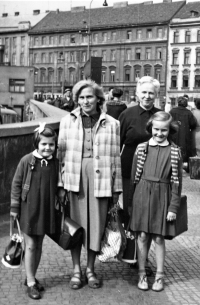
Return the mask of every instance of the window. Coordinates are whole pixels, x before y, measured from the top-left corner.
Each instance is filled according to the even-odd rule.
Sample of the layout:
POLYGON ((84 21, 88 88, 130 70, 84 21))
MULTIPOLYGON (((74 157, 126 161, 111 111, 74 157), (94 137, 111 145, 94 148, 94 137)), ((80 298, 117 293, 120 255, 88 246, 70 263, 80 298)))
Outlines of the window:
POLYGON ((125 81, 128 81, 126 82, 130 81, 130 68, 125 68, 125 81))
POLYGON ((21 38, 21 53, 24 53, 25 45, 25 38, 23 35, 21 38))
POLYGON ((25 60, 24 53, 21 53, 20 56, 20 65, 23 66, 24 66, 25 62, 25 60))
POLYGON ((197 42, 200 42, 200 30, 198 30, 197 33, 197 42))
POLYGON ((190 31, 186 31, 185 34, 185 42, 190 42, 190 39, 191 35, 190 31))
POLYGON ((157 31, 157 38, 162 38, 163 36, 163 32, 162 28, 158 28, 157 31))
POLYGON ((175 31, 177 32, 174 32, 174 43, 178 43, 179 41, 179 32, 175 31))
POLYGON ((106 70, 102 70, 102 74, 101 77, 102 75, 101 80, 102 82, 106 82, 106 70))
POLYGON ((5 38, 5 48, 7 49, 9 46, 9 38, 5 38))
POLYGON ((38 63, 38 55, 39 54, 35 53, 34 54, 33 60, 34 58, 34 64, 38 63))
POLYGON ((149 39, 153 38, 152 37, 152 30, 151 29, 147 29, 147 33, 146 37, 149 39))
POLYGON ((151 66, 145 66, 144 69, 144 76, 151 76, 151 66))
POLYGON ((126 60, 131 60, 131 49, 127 49, 126 52, 126 60))
POLYGON ((162 59, 162 48, 161 47, 157 47, 156 50, 156 59, 162 59))
POLYGON ((46 70, 45 69, 41 69, 40 72, 40 81, 41 83, 45 83, 46 77, 46 70))
POLYGON ((64 44, 64 36, 63 35, 59 35, 59 44, 62 45, 64 44))
POLYGON ((111 61, 115 61, 116 59, 116 50, 111 50, 111 61))
POLYGON ((53 72, 54 74, 54 70, 51 68, 49 69, 48 70, 48 82, 51 83, 53 82, 54 77, 53 72))
POLYGON ((75 35, 74 34, 70 36, 70 43, 75 43, 75 35))
POLYGON ((17 64, 16 57, 16 53, 13 53, 12 56, 12 65, 16 65, 17 64))
POLYGON ((185 88, 189 86, 189 76, 187 75, 183 75, 183 87, 185 88))
POLYGON ((72 84, 74 84, 76 80, 75 73, 75 69, 70 69, 69 74, 69 76, 70 84, 74 85, 72 84))
MULTIPOLYGON (((82 33, 81 39, 82 43, 87 43, 87 35, 83 34, 82 33)), ((89 37, 89 36, 88 35, 88 37, 89 37)))
POLYGON ((171 88, 176 88, 177 86, 177 76, 176 75, 172 75, 171 80, 171 88))
POLYGON ((50 53, 49 54, 49 63, 53 63, 54 61, 54 53, 52 52, 50 53))
POLYGON ((74 62, 75 60, 75 56, 74 52, 70 52, 70 62, 74 62))
POLYGON ((46 63, 46 54, 44 53, 42 53, 42 58, 41 56, 42 62, 42 63, 46 63))
POLYGON ((38 37, 34 37, 34 46, 38 46, 39 42, 39 41, 38 37))
MULTIPOLYGON (((98 41, 98 34, 96 32, 93 36, 93 41, 97 43, 98 41)), ((85 35, 85 37, 86 37, 86 36, 85 35)))
POLYGON ((25 92, 25 80, 23 79, 9 79, 9 91, 12 92, 17 92, 22 93, 20 92, 25 92))
POLYGON ((106 50, 102 50, 102 60, 105 61, 106 61, 106 50))
POLYGON ((82 62, 86 62, 86 51, 83 51, 82 54, 82 62))
POLYGON ((84 68, 81 68, 80 71, 80 79, 83 80, 84 78, 84 68))
POLYGON ((58 70, 58 82, 62 82, 63 78, 63 70, 64 69, 60 68, 58 70))
POLYGON ((141 59, 141 49, 140 48, 136 48, 136 59, 141 59))
POLYGON ((200 88, 200 75, 195 75, 195 88, 200 88))
POLYGON ((134 80, 137 81, 141 76, 141 67, 139 66, 135 66, 134 71, 134 80))
POLYGON ((157 79, 160 83, 161 79, 161 67, 156 67, 155 70, 155 79, 157 79))
POLYGON ((53 45, 54 43, 54 38, 55 37, 51 36, 49 38, 49 45, 53 45))
POLYGON ((16 47, 17 38, 15 37, 13 37, 13 48, 17 48, 16 47))
POLYGON ((38 83, 38 69, 35 69, 34 74, 34 82, 37 83, 38 83))
POLYGON ((102 41, 105 42, 107 41, 107 33, 106 32, 102 34, 102 41))
POLYGON ((128 30, 127 33, 127 37, 126 38, 127 40, 131 40, 132 32, 133 31, 128 30))
POLYGON ((139 39, 143 38, 142 37, 142 30, 140 29, 138 30, 137 30, 136 34, 136 38, 139 39))
POLYGON ((42 39, 42 45, 46 45, 46 36, 43 36, 42 39))
POLYGON ((116 32, 112 32, 111 35, 111 39, 112 41, 116 41, 116 32))
POLYGON ((200 51, 197 51, 196 54, 196 64, 200 64, 200 51))
POLYGON ((116 69, 112 68, 110 70, 110 80, 111 82, 115 82, 115 70, 116 69))
POLYGON ((174 65, 178 65, 178 52, 173 52, 172 63, 174 65))
POLYGON ((151 48, 146 48, 146 52, 145 57, 147 59, 151 59, 151 48))
POLYGON ((190 52, 184 52, 184 64, 189 64, 190 62, 190 52))

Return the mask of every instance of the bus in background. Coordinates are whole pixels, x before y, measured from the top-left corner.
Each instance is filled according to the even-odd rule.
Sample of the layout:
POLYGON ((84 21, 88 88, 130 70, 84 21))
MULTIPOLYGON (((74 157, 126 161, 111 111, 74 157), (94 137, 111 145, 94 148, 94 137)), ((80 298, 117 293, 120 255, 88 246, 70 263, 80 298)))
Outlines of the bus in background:
POLYGON ((1 104, 0 107, 0 124, 5 124, 14 123, 18 122, 18 115, 14 110, 10 109, 7 108, 2 106, 1 104))

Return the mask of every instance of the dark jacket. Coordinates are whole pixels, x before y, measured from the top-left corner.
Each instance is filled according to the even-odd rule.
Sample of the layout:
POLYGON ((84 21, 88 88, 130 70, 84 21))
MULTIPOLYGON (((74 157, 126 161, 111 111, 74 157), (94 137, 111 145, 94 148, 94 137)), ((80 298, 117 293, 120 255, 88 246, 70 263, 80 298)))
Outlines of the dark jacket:
POLYGON ((123 102, 108 101, 106 105, 107 107, 107 111, 106 113, 114 118, 118 120, 119 116, 123 111, 127 109, 127 107, 125 103, 123 102))
POLYGON ((180 106, 173 108, 170 112, 174 120, 179 122, 180 126, 179 127, 179 131, 174 135, 173 135, 172 139, 181 149, 182 156, 183 160, 183 162, 188 162, 189 157, 193 156, 192 143, 192 136, 191 131, 196 128, 197 124, 196 118, 194 116, 191 111, 184 107, 180 106))
POLYGON ((137 145, 141 143, 150 140, 151 136, 146 130, 146 124, 150 117, 155 113, 162 110, 155 107, 148 111, 147 111, 138 105, 134 107, 128 108, 120 114, 119 119, 121 127, 120 132, 120 145, 122 151, 123 145, 125 145, 121 157, 122 172, 122 176, 126 178, 130 178, 133 158, 137 145))

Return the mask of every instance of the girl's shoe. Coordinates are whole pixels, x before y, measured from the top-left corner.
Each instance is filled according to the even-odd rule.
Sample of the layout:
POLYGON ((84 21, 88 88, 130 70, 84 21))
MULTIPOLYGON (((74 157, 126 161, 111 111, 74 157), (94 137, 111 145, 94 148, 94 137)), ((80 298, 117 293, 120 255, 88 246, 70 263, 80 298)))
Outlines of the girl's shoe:
POLYGON ((95 289, 101 288, 100 287, 100 282, 97 278, 95 273, 91 271, 86 271, 86 282, 87 282, 89 287, 95 289))
POLYGON ((72 277, 70 281, 69 286, 70 288, 76 290, 82 288, 82 280, 81 282, 82 273, 80 272, 75 272, 72 277), (73 280, 73 278, 75 278, 78 280, 73 280))
MULTIPOLYGON (((35 279, 36 285, 38 288, 39 292, 41 292, 45 290, 44 288, 36 278, 35 279)), ((27 286, 27 277, 24 282, 24 285, 27 286)))
POLYGON ((163 289, 164 291, 164 278, 162 277, 155 279, 155 281, 152 286, 152 290, 158 292, 162 291, 163 289))
POLYGON ((149 289, 148 285, 147 278, 146 274, 142 275, 139 276, 138 287, 140 290, 144 290, 145 291, 149 289))
POLYGON ((36 285, 35 283, 33 286, 27 287, 28 296, 33 299, 36 300, 36 299, 40 299, 41 297, 40 293, 37 286, 36 285))

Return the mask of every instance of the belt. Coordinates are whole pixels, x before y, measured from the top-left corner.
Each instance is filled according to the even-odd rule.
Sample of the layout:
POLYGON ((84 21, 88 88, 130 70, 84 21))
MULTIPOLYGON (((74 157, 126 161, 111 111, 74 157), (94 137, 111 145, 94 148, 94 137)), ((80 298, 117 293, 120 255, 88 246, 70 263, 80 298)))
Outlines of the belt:
POLYGON ((146 177, 143 176, 141 179, 144 180, 151 182, 163 183, 170 184, 170 180, 168 179, 159 178, 150 176, 146 177))

